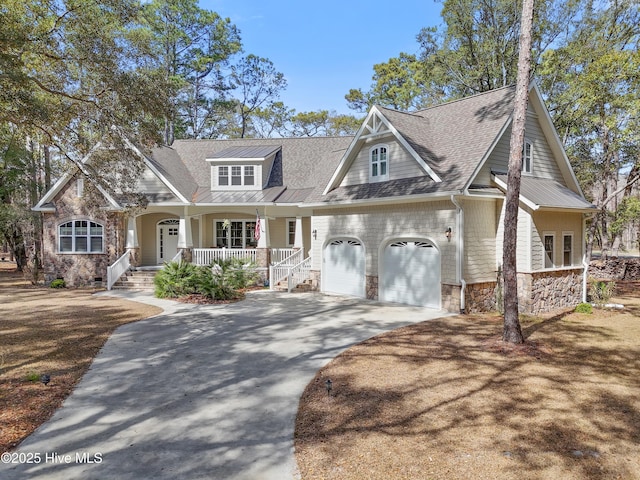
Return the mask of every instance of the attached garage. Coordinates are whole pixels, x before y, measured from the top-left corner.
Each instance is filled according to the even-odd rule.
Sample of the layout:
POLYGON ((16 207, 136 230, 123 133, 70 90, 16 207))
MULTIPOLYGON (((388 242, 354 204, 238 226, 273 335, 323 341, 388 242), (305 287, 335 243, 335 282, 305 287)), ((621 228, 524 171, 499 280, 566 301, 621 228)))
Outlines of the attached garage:
POLYGON ((360 297, 365 297, 365 249, 363 244, 359 241, 354 239, 343 238, 330 241, 324 248, 323 261, 322 283, 324 292, 341 294, 360 297))
POLYGON ((383 250, 381 263, 379 297, 383 301, 435 308, 441 308, 441 265, 439 251, 432 243, 424 241, 409 241, 403 240, 389 243, 383 250))

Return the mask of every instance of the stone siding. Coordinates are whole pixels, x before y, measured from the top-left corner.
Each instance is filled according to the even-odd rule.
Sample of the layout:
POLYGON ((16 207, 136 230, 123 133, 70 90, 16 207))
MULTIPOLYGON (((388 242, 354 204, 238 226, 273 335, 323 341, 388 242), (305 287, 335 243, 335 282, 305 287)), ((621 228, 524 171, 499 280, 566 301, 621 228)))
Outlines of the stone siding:
POLYGON ((461 289, 460 285, 450 284, 442 284, 441 289, 441 308, 449 312, 456 313, 460 313, 461 301, 460 295, 461 289))
POLYGON ((519 307, 521 312, 535 314, 550 312, 558 309, 574 307, 582 302, 582 269, 570 269, 568 270, 561 270, 537 272, 525 274, 518 274, 518 292, 520 299, 519 307))
POLYGON ((495 311, 497 310, 496 293, 497 282, 487 282, 471 284, 467 284, 465 290, 465 313, 475 313, 495 311))
POLYGON ((366 275, 366 283, 365 287, 366 291, 366 298, 370 300, 378 300, 378 276, 366 275))
POLYGON ((58 278, 63 278, 67 286, 74 287, 95 285, 98 279, 106 283, 107 269, 110 264, 114 263, 124 250, 125 233, 123 217, 118 212, 106 212, 102 209, 97 209, 92 212, 86 209, 82 200, 76 193, 76 182, 70 181, 54 199, 56 213, 44 213, 43 218, 43 261, 44 279, 47 284, 58 278), (104 233, 103 242, 104 250, 102 254, 58 253, 58 225, 75 220, 86 220, 96 222, 104 226, 104 233))

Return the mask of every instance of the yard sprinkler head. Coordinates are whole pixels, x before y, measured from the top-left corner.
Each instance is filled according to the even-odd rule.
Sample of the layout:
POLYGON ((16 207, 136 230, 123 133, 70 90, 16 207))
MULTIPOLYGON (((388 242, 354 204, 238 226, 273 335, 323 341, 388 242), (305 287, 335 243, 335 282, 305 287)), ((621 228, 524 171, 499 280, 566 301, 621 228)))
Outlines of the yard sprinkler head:
POLYGON ((332 383, 331 379, 327 379, 326 382, 325 381, 328 396, 332 395, 331 394, 332 387, 332 383))

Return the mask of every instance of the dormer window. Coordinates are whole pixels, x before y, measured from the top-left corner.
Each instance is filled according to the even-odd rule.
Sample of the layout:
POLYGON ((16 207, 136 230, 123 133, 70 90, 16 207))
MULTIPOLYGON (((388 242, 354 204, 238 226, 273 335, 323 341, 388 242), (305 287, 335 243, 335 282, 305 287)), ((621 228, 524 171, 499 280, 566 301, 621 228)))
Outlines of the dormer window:
POLYGON ((251 165, 235 165, 233 166, 218 166, 218 186, 255 186, 255 167, 251 165))
POLYGON ((389 163, 388 152, 388 145, 377 145, 370 149, 370 181, 373 182, 388 180, 389 163))
POLYGON ((525 140, 523 148, 522 167, 522 173, 531 174, 532 172, 533 161, 532 154, 532 145, 529 141, 525 140))

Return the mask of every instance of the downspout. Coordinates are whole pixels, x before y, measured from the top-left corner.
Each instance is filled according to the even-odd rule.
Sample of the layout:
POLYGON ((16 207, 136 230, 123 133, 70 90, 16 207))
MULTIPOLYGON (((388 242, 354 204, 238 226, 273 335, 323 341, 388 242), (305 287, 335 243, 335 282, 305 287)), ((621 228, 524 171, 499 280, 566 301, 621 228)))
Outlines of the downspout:
POLYGON ((464 211, 462 207, 458 202, 454 194, 451 194, 451 202, 455 205, 457 214, 456 237, 457 244, 456 253, 456 280, 460 282, 461 287, 460 296, 460 312, 465 314, 466 302, 465 295, 466 283, 463 277, 464 239, 464 211))
POLYGON ((583 214, 582 225, 582 243, 583 249, 582 264, 583 268, 582 295, 582 302, 585 303, 587 302, 588 270, 589 266, 589 262, 587 261, 586 236, 586 221, 589 214, 583 214))

